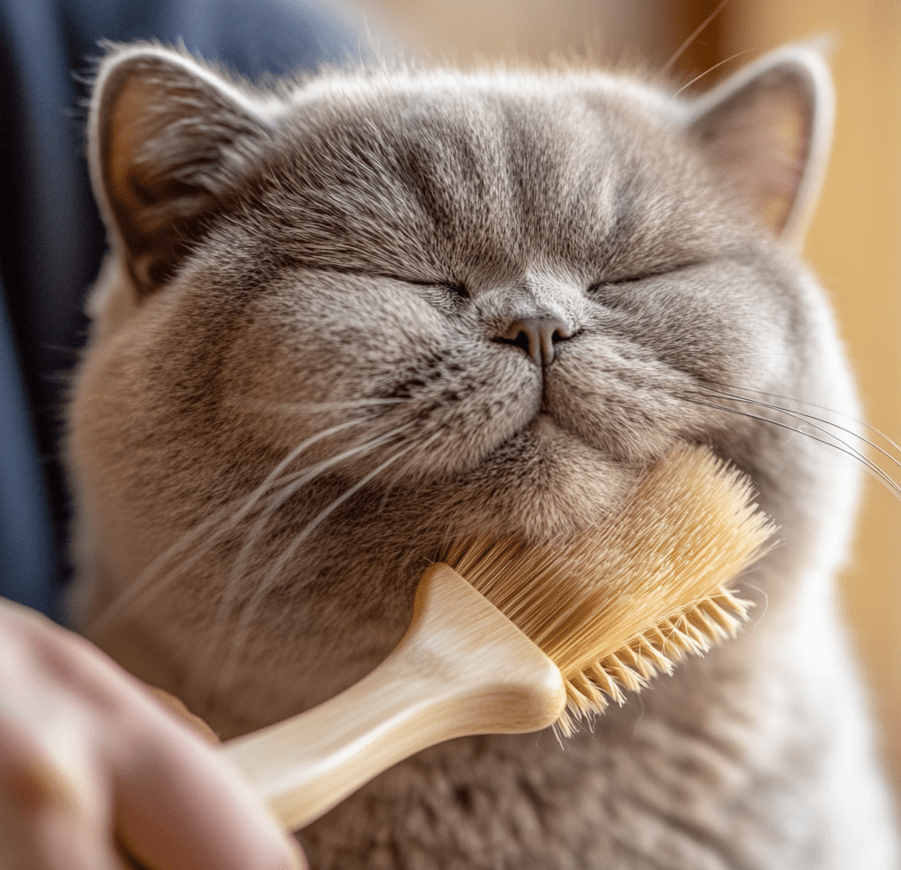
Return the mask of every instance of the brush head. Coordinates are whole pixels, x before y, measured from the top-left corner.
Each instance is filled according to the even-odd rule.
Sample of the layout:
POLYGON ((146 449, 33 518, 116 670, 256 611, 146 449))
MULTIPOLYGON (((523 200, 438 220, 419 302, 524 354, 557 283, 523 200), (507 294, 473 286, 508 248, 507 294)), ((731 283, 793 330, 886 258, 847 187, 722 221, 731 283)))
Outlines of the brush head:
POLYGON ((726 585, 762 555, 775 527, 754 502, 754 484, 705 448, 681 445, 649 471, 621 512, 572 541, 533 547, 516 540, 485 540, 452 546, 443 558, 513 622, 556 663, 566 681, 567 706, 557 728, 570 735, 579 720, 603 711, 610 699, 622 704, 625 690, 640 690, 656 673, 667 672, 687 655, 705 653, 712 645, 735 633, 751 603, 738 598, 726 585))

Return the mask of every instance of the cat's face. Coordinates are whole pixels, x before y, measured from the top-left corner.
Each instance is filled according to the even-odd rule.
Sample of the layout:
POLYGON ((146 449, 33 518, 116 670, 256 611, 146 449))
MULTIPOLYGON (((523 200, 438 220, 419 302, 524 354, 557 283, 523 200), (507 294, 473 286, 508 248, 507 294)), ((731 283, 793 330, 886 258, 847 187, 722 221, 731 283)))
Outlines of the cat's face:
POLYGON ((821 146, 815 102, 798 97, 820 74, 811 58, 789 58, 727 88, 707 106, 687 105, 635 84, 592 75, 385 74, 325 78, 276 99, 250 96, 177 54, 137 48, 107 62, 95 96, 93 170, 113 236, 114 253, 98 291, 98 327, 77 386, 72 419, 72 454, 84 517, 82 549, 107 597, 144 574, 155 557, 202 525, 219 541, 185 569, 184 599, 209 611, 261 589, 300 606, 289 577, 303 573, 318 620, 334 605, 344 619, 353 596, 335 576, 354 557, 380 566, 356 601, 370 612, 383 601, 384 575, 406 589, 424 559, 451 538, 488 533, 544 539, 571 535, 616 508, 646 467, 681 439, 708 443, 756 476, 770 507, 780 504, 779 477, 805 466, 804 451, 783 450, 781 430, 739 414, 734 396, 775 394, 823 399, 828 380, 846 404, 847 379, 817 292, 774 238, 798 222, 821 146), (780 111, 795 113, 795 139, 779 143, 780 111), (99 550, 89 537, 128 542, 99 550))
POLYGON ((631 472, 662 456, 675 437, 703 438, 710 429, 711 412, 684 399, 698 383, 734 384, 752 371, 753 386, 764 390, 785 377, 787 331, 778 328, 791 306, 759 271, 760 244, 727 215, 701 164, 651 118, 594 100, 563 83, 533 81, 529 98, 518 96, 514 81, 459 94, 459 83, 366 89, 351 104, 302 112, 305 122, 278 136, 264 174, 251 180, 253 198, 207 241, 195 280, 214 284, 198 302, 215 312, 236 295, 244 296, 217 374, 231 408, 251 408, 261 438, 284 452, 327 428, 357 419, 363 422, 321 442, 311 455, 324 456, 382 435, 391 440, 334 468, 351 481, 396 457, 382 477, 406 486, 445 479, 452 486, 490 485, 494 509, 533 534, 557 533, 589 522, 631 483, 631 472), (543 503, 554 504, 561 518, 545 530, 534 520, 543 503), (545 327, 546 358, 537 354, 545 327), (523 511, 502 508, 504 501, 521 504, 523 511))

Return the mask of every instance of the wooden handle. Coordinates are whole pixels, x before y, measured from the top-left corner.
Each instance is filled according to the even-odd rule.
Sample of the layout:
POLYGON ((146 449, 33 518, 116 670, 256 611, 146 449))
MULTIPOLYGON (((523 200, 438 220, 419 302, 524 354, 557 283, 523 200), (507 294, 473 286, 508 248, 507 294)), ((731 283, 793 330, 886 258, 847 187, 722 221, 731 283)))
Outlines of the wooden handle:
POLYGON ((555 723, 567 700, 562 676, 554 663, 511 622, 449 566, 437 562, 424 573, 417 590, 412 624, 395 650, 376 670, 341 694, 307 712, 224 744, 223 750, 261 794, 288 829, 296 830, 315 820, 381 772, 418 751, 454 737, 488 733, 518 733, 539 730, 555 723))

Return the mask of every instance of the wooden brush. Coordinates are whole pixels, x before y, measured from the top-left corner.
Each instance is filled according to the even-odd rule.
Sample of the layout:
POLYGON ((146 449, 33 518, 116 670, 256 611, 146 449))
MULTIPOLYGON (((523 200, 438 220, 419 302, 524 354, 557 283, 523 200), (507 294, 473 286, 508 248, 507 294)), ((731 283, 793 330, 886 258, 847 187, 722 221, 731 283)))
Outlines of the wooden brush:
POLYGON ((636 690, 688 654, 700 653, 736 631, 748 608, 725 585, 759 556, 774 527, 755 507, 750 482, 703 449, 681 446, 651 470, 621 513, 575 540, 556 546, 531 547, 515 541, 483 542, 451 547, 442 562, 429 566, 418 585, 412 623, 397 648, 375 671, 338 696, 303 714, 224 744, 224 750, 292 831, 313 821, 379 773, 419 750, 460 735, 531 732, 553 725, 568 735, 576 720, 603 710, 609 699, 622 703, 624 690, 636 690))

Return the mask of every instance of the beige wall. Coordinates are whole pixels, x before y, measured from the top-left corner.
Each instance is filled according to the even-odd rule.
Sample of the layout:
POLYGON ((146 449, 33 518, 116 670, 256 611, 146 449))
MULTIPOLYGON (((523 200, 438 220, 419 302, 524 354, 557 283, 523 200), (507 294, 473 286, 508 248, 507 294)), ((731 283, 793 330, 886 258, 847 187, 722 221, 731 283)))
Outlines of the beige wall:
POLYGON ((384 9, 406 28, 413 40, 429 52, 463 61, 481 57, 512 57, 544 61, 554 51, 567 53, 574 49, 582 56, 586 54, 610 56, 639 46, 643 56, 652 58, 669 50, 668 36, 651 24, 665 16, 668 3, 664 0, 562 0, 551 2, 530 2, 526 0, 462 0, 373 0, 370 6, 384 9))
MULTIPOLYGON (((542 62, 556 55, 646 63, 653 69, 661 68, 714 4, 701 0, 507 0, 374 0, 357 0, 391 21, 410 42, 434 59, 465 61, 500 58, 542 62)), ((678 70, 692 69, 691 60, 706 68, 708 57, 712 58, 721 22, 718 18, 692 46, 678 70)))
MULTIPOLYGON (((858 372, 869 421, 901 442, 901 85, 901 4, 887 0, 791 0, 733 0, 713 25, 704 31, 676 67, 683 82, 725 57, 740 56, 722 67, 726 71, 785 41, 831 32, 836 38, 834 67, 838 96, 838 119, 834 156, 821 205, 807 245, 807 255, 834 297, 850 352, 858 372)), ((555 52, 617 58, 640 53, 652 69, 659 67, 718 3, 654 0, 519 0, 379 0, 375 3, 404 25, 425 49, 465 61, 475 56, 543 59, 555 52)), ((901 504, 878 486, 870 485, 853 567, 845 577, 844 592, 860 650, 865 660, 897 776, 901 782, 901 504)), ((901 470, 880 459, 896 480, 901 482, 901 470)))

